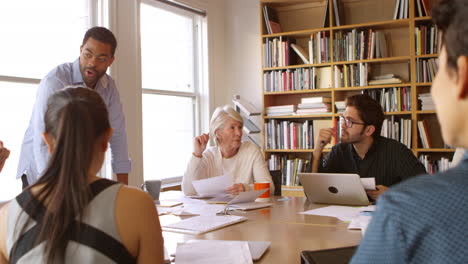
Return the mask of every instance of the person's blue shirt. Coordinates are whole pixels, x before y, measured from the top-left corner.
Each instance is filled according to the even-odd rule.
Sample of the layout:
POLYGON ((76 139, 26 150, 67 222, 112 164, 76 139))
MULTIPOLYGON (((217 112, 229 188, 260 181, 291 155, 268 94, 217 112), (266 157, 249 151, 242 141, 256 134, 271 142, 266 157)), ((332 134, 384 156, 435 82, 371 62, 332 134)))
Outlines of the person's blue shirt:
MULTIPOLYGON (((16 178, 20 178, 23 174, 27 175, 29 185, 35 183, 46 167, 49 156, 46 146, 42 139, 42 134, 45 130, 44 125, 44 115, 46 110, 48 97, 55 92, 64 88, 68 85, 85 85, 79 67, 79 58, 72 63, 67 63, 57 66, 42 79, 39 85, 34 106, 29 124, 24 136, 19 162, 17 174, 16 178)), ((128 150, 125 120, 119 94, 114 81, 109 75, 105 74, 96 84, 95 91, 100 94, 108 108, 110 124, 113 129, 113 133, 110 144, 112 155, 112 166, 114 173, 129 173, 131 169, 131 162, 128 156, 128 150)))
POLYGON ((377 204, 377 210, 374 215, 351 263, 438 263, 468 263, 468 156, 466 152, 464 158, 457 167, 444 172, 433 175, 424 175, 410 179, 393 187, 379 198, 377 204))

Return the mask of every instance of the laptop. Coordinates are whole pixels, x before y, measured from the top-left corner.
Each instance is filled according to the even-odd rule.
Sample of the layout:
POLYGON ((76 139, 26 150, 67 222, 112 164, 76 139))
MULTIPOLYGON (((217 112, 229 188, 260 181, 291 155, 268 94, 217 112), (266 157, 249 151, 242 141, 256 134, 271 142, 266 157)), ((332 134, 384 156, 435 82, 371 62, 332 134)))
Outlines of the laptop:
POLYGON ((310 202, 315 203, 329 204, 348 205, 355 205, 357 206, 370 204, 368 197, 361 182, 359 174, 344 174, 322 173, 298 173, 299 179, 304 188, 305 195, 310 202))

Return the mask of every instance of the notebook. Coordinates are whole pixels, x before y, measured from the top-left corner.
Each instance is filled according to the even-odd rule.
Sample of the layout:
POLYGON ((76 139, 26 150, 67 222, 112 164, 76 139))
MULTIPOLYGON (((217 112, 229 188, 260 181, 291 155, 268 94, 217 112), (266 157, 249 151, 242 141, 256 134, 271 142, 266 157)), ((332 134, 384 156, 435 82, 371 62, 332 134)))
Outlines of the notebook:
POLYGON ((247 220, 246 217, 231 215, 223 215, 219 216, 197 216, 190 218, 182 220, 178 222, 166 225, 162 225, 162 231, 168 231, 196 235, 212 231, 227 226, 240 222, 247 220))

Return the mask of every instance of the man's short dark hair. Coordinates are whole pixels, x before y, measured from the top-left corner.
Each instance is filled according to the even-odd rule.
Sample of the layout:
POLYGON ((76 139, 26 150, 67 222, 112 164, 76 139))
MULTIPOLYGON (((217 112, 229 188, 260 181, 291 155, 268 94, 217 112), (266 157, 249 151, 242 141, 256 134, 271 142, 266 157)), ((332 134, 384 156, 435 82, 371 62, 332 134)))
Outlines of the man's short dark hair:
POLYGON ((372 136, 375 138, 381 134, 382 125, 384 118, 384 113, 380 104, 376 101, 366 94, 358 94, 346 98, 346 105, 347 107, 351 106, 356 108, 361 119, 366 125, 372 125, 376 128, 372 136))
POLYGON ((117 48, 117 41, 114 35, 111 31, 106 28, 102 27, 93 27, 88 30, 85 34, 84 38, 83 39, 82 45, 86 45, 85 44, 89 38, 92 38, 96 40, 110 45, 111 47, 111 55, 114 56, 116 48, 117 48))
POLYGON ((454 70, 458 70, 457 63, 457 58, 464 55, 468 56, 468 1, 464 0, 442 0, 432 8, 432 13, 433 21, 443 34, 442 44, 445 46, 447 53, 447 63, 448 67, 454 70))

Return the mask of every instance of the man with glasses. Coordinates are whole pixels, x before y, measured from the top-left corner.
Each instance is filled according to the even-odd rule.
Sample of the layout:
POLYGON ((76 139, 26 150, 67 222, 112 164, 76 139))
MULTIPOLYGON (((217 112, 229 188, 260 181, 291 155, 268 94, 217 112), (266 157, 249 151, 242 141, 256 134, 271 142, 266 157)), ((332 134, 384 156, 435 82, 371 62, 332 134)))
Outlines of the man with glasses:
POLYGON ((29 125, 24 135, 18 168, 17 177, 22 179, 23 188, 36 182, 46 167, 49 156, 46 146, 41 137, 44 130, 44 116, 49 96, 69 85, 85 85, 100 94, 107 106, 113 134, 110 143, 112 154, 112 167, 119 181, 128 184, 128 174, 131 168, 131 162, 128 156, 128 149, 124 115, 120 98, 115 82, 106 72, 113 62, 117 43, 116 38, 110 30, 102 27, 93 27, 86 32, 81 46, 79 58, 73 62, 62 64, 53 69, 42 79, 39 85, 33 110, 29 125))
POLYGON ((340 141, 342 142, 334 146, 331 151, 325 158, 321 159, 323 149, 326 144, 330 142, 334 133, 334 128, 329 128, 321 129, 317 137, 313 157, 313 164, 312 168, 313 172, 339 173, 357 173, 362 178, 375 177, 377 190, 373 191, 367 191, 368 195, 375 200, 391 186, 410 177, 420 174, 426 173, 425 168, 407 147, 398 141, 380 136, 384 115, 383 111, 379 103, 366 94, 352 95, 346 99, 346 108, 340 119, 341 130, 340 141))

